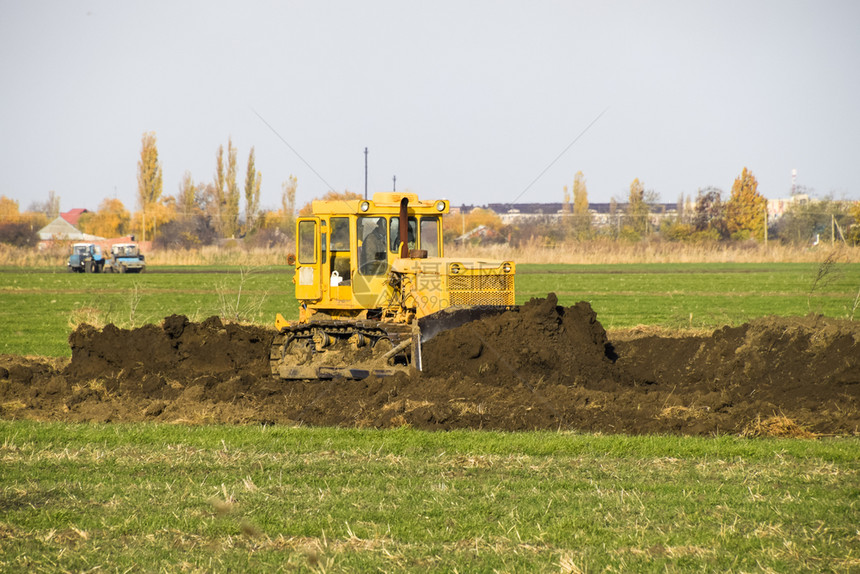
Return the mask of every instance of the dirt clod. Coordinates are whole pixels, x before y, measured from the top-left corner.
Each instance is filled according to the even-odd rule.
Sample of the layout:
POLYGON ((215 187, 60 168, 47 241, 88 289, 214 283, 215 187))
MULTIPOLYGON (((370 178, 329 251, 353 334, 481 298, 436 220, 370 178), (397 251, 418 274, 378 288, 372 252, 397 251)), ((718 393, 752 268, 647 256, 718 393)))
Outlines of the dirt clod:
POLYGON ((223 322, 215 316, 197 324, 180 315, 167 316, 162 323, 129 330, 109 325, 100 330, 83 324, 69 336, 72 358, 68 361, 0 356, 0 418, 75 421, 151 421, 241 424, 298 424, 373 427, 409 426, 435 430, 474 428, 509 430, 564 429, 610 433, 723 434, 797 436, 860 434, 860 323, 817 316, 761 318, 741 326, 720 328, 708 336, 669 337, 648 335, 612 341, 587 302, 563 308, 553 294, 504 313, 439 334, 423 347, 425 372, 364 380, 284 381, 271 378, 268 363, 273 330, 223 322))

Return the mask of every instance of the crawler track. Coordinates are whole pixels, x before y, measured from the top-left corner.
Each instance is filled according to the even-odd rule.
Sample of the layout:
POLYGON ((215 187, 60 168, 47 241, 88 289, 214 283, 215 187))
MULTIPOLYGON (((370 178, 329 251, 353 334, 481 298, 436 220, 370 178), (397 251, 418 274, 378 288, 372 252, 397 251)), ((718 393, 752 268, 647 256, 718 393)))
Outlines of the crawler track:
POLYGON ((413 363, 412 359, 416 339, 412 326, 370 321, 321 320, 284 328, 273 340, 270 356, 270 365, 272 374, 283 379, 330 379, 336 377, 360 379, 372 375, 389 376, 399 371, 407 371, 413 363))

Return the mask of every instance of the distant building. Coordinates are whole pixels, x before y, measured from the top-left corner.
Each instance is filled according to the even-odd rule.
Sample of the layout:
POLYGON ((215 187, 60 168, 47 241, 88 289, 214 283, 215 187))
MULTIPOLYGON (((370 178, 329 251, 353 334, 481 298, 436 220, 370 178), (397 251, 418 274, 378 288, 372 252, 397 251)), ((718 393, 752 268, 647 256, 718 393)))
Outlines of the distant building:
POLYGON ((817 200, 811 198, 806 194, 797 194, 787 198, 771 199, 767 200, 767 206, 768 218, 777 219, 781 217, 794 205, 804 205, 812 201, 813 202, 817 200))
POLYGON ((89 212, 86 208, 76 208, 60 214, 60 217, 66 221, 73 226, 77 226, 79 220, 82 215, 89 212))
POLYGON ((40 240, 39 248, 44 248, 49 246, 55 242, 98 242, 104 240, 104 238, 82 232, 75 226, 83 214, 88 212, 86 209, 74 209, 62 214, 37 232, 40 240))
MULTIPOLYGON (((504 225, 525 221, 535 221, 556 222, 573 215, 570 211, 566 211, 563 203, 529 203, 505 204, 489 203, 486 208, 498 214, 504 225)), ((592 218, 592 223, 597 226, 609 224, 613 215, 623 215, 627 206, 625 202, 616 204, 615 214, 612 213, 612 203, 590 203, 588 211, 592 218)), ((662 219, 677 216, 677 205, 673 203, 659 203, 652 206, 651 220, 653 225, 658 225, 662 219)), ((475 206, 462 206, 460 209, 467 213, 475 206)))

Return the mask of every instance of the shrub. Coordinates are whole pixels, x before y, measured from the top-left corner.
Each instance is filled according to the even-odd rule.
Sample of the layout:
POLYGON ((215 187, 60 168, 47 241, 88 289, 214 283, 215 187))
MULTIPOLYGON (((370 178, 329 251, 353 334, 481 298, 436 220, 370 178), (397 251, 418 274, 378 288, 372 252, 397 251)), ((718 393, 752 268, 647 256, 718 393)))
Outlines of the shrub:
POLYGON ((21 222, 5 222, 0 224, 0 243, 3 243, 18 247, 31 247, 36 245, 39 240, 38 234, 29 223, 21 222))
POLYGON ((213 244, 217 237, 217 233, 212 225, 210 216, 197 215, 183 220, 175 219, 161 226, 154 242, 158 248, 190 249, 213 244))

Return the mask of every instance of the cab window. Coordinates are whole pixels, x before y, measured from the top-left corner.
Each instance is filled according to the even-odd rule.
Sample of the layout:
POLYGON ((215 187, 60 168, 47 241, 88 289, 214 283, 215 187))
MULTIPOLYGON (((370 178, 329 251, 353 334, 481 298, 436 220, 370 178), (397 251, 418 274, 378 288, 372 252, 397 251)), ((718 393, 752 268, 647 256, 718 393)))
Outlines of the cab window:
POLYGON ((305 220, 299 222, 298 229, 298 259, 300 264, 312 264, 316 263, 315 249, 316 221, 305 220))
POLYGON ((349 248, 350 234, 350 220, 346 217, 333 217, 330 221, 331 238, 330 239, 330 255, 332 277, 336 273, 340 278, 340 285, 346 286, 351 284, 351 256, 349 248))
POLYGON ((427 251, 428 257, 435 257, 439 256, 439 217, 424 217, 421 219, 420 238, 420 249, 427 251))
POLYGON ((333 251, 349 251, 349 218, 343 217, 337 217, 330 220, 331 237, 330 250, 333 251))
MULTIPOLYGON (((400 249, 400 244, 399 217, 395 217, 390 220, 390 251, 394 253, 399 253, 400 249)), ((417 247, 415 241, 417 226, 417 221, 415 217, 408 217, 408 229, 407 233, 409 249, 414 249, 417 247)))
POLYGON ((361 248, 359 252, 359 273, 366 275, 381 275, 386 273, 388 268, 387 251, 387 232, 386 217, 359 217, 357 227, 357 234, 361 241, 361 248))

